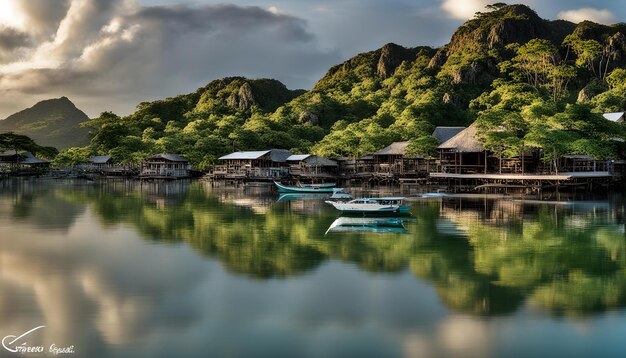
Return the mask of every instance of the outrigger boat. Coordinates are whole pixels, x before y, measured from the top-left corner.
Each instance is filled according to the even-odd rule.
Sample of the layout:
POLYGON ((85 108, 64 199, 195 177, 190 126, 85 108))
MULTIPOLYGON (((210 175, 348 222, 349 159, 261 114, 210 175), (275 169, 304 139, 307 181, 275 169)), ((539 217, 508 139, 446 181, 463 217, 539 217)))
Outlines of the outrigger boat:
POLYGON ((410 205, 403 205, 404 197, 384 197, 382 198, 363 198, 351 200, 346 202, 330 201, 325 202, 333 206, 337 209, 345 213, 402 213, 404 214, 409 213, 410 205))
POLYGON ((297 186, 287 186, 280 183, 274 180, 274 183, 278 189, 279 192, 284 193, 334 193, 339 189, 344 190, 341 188, 336 188, 336 184, 304 184, 297 186))

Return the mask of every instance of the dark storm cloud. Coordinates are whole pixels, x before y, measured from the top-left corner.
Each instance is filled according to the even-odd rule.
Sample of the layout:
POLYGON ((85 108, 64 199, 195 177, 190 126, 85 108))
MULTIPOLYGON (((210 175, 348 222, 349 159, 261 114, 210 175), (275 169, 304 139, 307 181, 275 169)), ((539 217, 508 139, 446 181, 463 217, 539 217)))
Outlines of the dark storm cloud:
POLYGON ((29 35, 23 32, 13 28, 7 27, 0 25, 0 52, 13 50, 21 47, 25 47, 29 44, 30 40, 29 35))

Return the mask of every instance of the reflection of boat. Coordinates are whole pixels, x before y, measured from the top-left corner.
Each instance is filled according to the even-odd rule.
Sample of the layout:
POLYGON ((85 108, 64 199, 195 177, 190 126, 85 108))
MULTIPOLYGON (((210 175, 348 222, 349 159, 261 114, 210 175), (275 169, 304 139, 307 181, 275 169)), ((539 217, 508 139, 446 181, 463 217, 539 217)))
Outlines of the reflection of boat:
POLYGON ((330 198, 328 193, 281 193, 279 197, 278 202, 300 200, 321 200, 330 198))
POLYGON ((437 193, 425 193, 418 196, 418 197, 425 198, 435 198, 446 197, 449 195, 445 193, 435 192, 437 193))
POLYGON ((408 213, 410 208, 408 205, 403 205, 404 197, 385 197, 381 198, 361 198, 345 202, 329 201, 325 202, 332 205, 338 210, 348 213, 408 213))
POLYGON ((343 216, 338 218, 331 224, 326 233, 331 232, 360 231, 383 233, 408 233, 408 230, 404 227, 402 218, 394 218, 390 217, 386 218, 376 217, 365 218, 361 217, 345 217, 343 216))
POLYGON ((297 186, 287 186, 275 181, 274 183, 280 192, 287 193, 331 193, 340 188, 335 188, 336 184, 309 184, 297 186))

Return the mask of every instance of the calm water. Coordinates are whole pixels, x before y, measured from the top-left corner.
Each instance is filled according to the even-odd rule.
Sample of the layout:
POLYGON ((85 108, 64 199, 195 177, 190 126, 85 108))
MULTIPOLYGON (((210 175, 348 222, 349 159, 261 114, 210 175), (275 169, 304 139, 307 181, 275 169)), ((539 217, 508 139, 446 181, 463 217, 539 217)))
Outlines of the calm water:
MULTIPOLYGON (((288 198, 281 200, 265 188, 213 188, 205 183, 138 184, 125 182, 101 183, 23 180, 0 182, 0 337, 16 336, 43 325, 17 342, 33 346, 74 347, 76 357, 467 357, 626 356, 626 236, 624 230, 624 205, 620 196, 610 195, 608 201, 552 202, 543 203, 510 199, 462 198, 431 199, 413 203, 411 218, 365 220, 358 218, 337 219, 337 213, 319 199, 288 198)), ((0 346, 0 357, 12 356, 0 346)))

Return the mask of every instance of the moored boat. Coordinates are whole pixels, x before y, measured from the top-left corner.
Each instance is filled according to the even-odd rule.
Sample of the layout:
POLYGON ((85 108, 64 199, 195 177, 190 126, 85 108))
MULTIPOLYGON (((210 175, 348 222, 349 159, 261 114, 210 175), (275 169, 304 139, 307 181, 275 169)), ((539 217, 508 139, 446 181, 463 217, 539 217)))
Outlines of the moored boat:
POLYGON ((336 188, 334 184, 310 184, 302 186, 290 186, 284 185, 274 180, 274 184, 275 184, 279 192, 284 193, 332 193, 341 188, 336 188))
POLYGON ((362 198, 351 200, 346 202, 328 201, 325 202, 335 207, 336 209, 346 213, 409 213, 410 205, 403 205, 404 197, 384 197, 382 198, 362 198))

